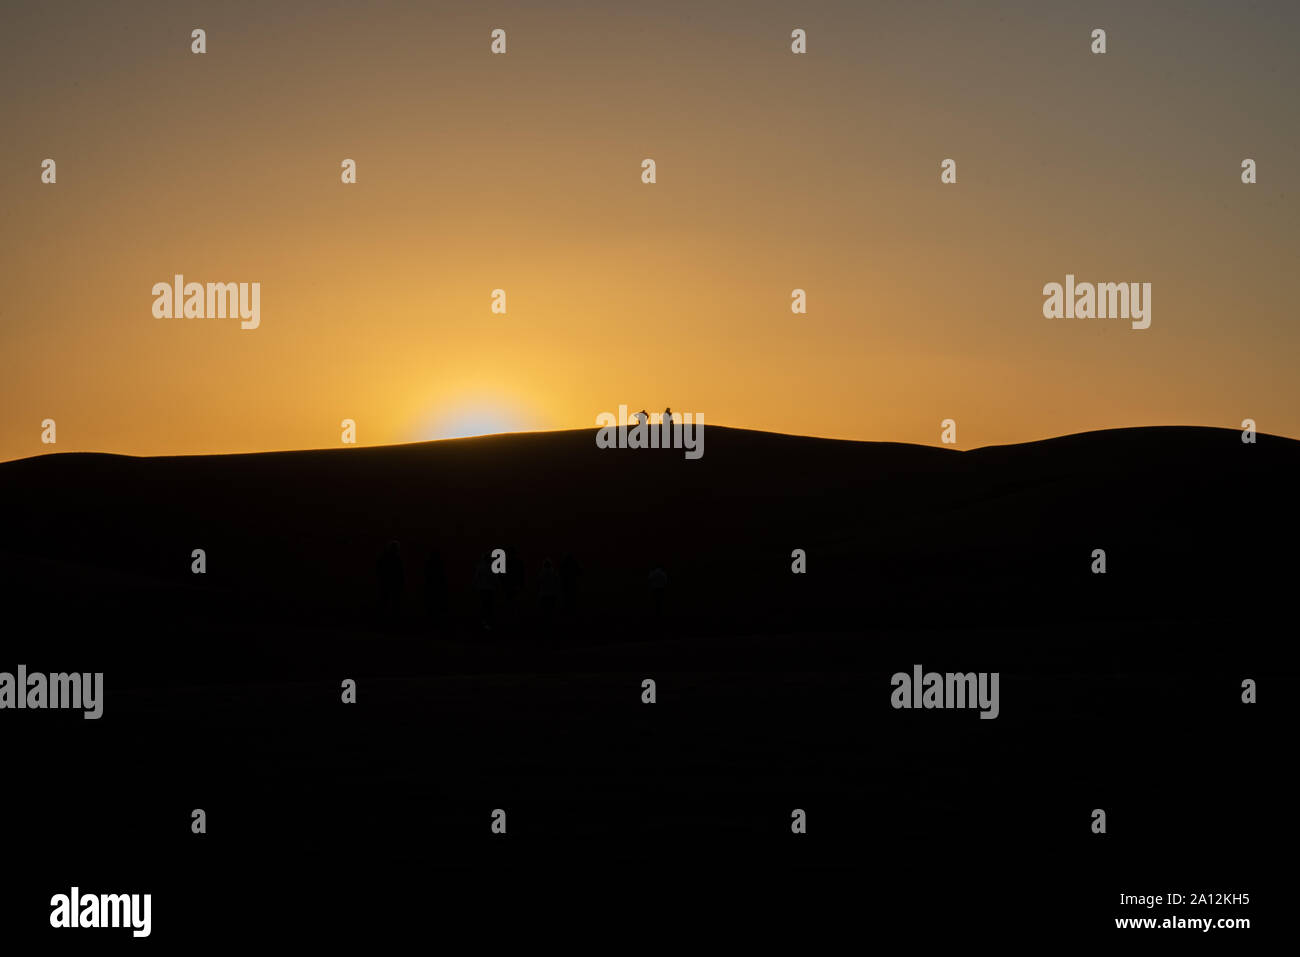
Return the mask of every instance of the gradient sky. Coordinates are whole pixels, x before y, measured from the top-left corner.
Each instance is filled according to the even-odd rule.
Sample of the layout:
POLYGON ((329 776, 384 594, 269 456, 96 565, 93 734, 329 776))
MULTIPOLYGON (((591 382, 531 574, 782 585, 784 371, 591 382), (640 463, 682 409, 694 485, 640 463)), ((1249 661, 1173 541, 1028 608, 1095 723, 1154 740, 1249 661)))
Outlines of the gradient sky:
POLYGON ((1300 245, 1295 201, 1300 3, 561 2, 553 3, 167 3, 5 3, 0 40, 0 282, 0 460, 75 449, 158 455, 338 446, 342 418, 358 422, 358 445, 386 444, 486 431, 589 427, 620 405, 703 413, 705 422, 825 436, 938 444, 941 419, 956 418, 961 449, 1107 427, 1164 424, 1237 426, 1250 416, 1262 431, 1300 438, 1300 326, 1292 284, 1300 245), (1152 328, 1133 332, 1124 321, 1043 319, 1041 288, 1070 272, 1080 280, 1152 282, 1152 328), (261 325, 152 317, 152 286, 179 271, 192 281, 261 281, 261 325), (509 53, 489 54, 491 28, 508 30, 509 53), (808 290, 808 316, 790 314, 792 288, 808 290), (40 444, 40 421, 58 420, 58 446, 40 444), (942 158, 958 161, 958 184, 939 184, 942 158), (1240 184, 1242 158, 1257 160, 1259 184, 1240 184), (808 54, 789 53, 792 28, 808 31, 808 54), (342 158, 358 161, 358 184, 339 183, 342 158), (1092 28, 1108 30, 1108 53, 1089 53, 1092 28), (208 53, 190 54, 192 28, 207 29, 208 53), (507 291, 508 315, 490 314, 490 291, 507 291), (642 158, 658 161, 658 184, 640 183, 642 158), (58 161, 57 185, 39 182, 44 157, 58 161))

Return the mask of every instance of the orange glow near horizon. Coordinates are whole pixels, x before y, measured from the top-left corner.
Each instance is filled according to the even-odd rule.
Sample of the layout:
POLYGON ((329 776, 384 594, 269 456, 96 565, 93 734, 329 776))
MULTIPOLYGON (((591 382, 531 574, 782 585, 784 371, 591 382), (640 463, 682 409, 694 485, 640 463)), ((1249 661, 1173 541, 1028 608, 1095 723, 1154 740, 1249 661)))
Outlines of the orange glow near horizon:
POLYGON ((1294 202, 1284 196, 1300 133, 1285 117, 1300 73, 1288 44, 1298 15, 1292 8, 1166 16, 1117 4, 1105 8, 1113 51, 1093 58, 1085 42, 1093 20, 1011 3, 1002 17, 973 8, 865 10, 844 2, 799 12, 810 54, 789 55, 790 11, 763 5, 647 8, 636 21, 592 2, 481 13, 395 4, 379 17, 328 5, 295 14, 249 2, 203 12, 210 52, 189 54, 190 13, 154 2, 129 34, 113 9, 91 4, 22 7, 0 41, 7 100, 0 334, 0 460, 76 449, 152 455, 338 447, 342 419, 355 419, 359 446, 490 432, 585 428, 619 405, 704 413, 707 423, 839 438, 938 444, 942 419, 957 420, 959 449, 1112 427, 1188 424, 1236 428, 1249 416, 1262 432, 1300 437, 1300 333, 1288 280, 1298 247, 1294 202), (1153 325, 1140 333, 1117 321, 1043 319, 1041 287, 1070 273, 1082 280, 1152 282, 1153 325), (261 327, 247 332, 228 320, 153 318, 151 287, 179 273, 196 282, 261 282, 261 327), (488 55, 488 33, 498 15, 511 33, 508 56, 488 55), (1258 159, 1260 183, 1239 183, 1243 156, 1258 159), (957 159, 958 184, 939 184, 940 160, 957 159), (808 290, 808 315, 790 314, 793 288, 808 290), (57 185, 39 182, 42 158, 58 160, 57 185), (58 445, 40 444, 43 419, 57 420, 58 445), (357 160, 357 184, 339 183, 342 159, 357 160), (656 159, 658 183, 640 183, 642 158, 656 159), (490 313, 495 288, 508 293, 507 315, 490 313))

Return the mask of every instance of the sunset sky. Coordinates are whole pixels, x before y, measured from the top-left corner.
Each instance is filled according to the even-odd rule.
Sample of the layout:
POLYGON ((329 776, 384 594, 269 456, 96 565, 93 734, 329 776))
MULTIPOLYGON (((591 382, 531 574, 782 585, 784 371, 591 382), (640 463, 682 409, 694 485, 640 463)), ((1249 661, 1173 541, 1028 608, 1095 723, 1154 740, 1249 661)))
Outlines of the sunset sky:
POLYGON ((0 281, 0 460, 81 449, 144 455, 338 447, 341 419, 354 418, 361 446, 482 432, 594 427, 596 415, 620 405, 703 413, 706 423, 853 439, 939 443, 941 419, 956 419, 960 449, 1108 427, 1178 424, 1236 427, 1249 416, 1262 432, 1300 437, 1297 178, 1300 3, 606 2, 546 3, 5 3, 0 37, 0 281), (1044 319, 1042 287, 1070 273, 1080 281, 1152 283, 1152 327, 1138 332, 1121 320, 1044 319), (261 328, 246 331, 230 320, 155 319, 151 287, 177 273, 197 282, 261 282, 261 328), (42 419, 58 421, 58 446, 40 444, 42 419), (793 288, 808 290, 808 315, 790 313, 793 288), (508 53, 489 53, 491 29, 507 30, 508 53), (789 52, 794 27, 808 31, 808 54, 789 52), (957 184, 940 184, 940 161, 957 160, 957 184), (1242 185, 1240 162, 1256 159, 1259 183, 1242 185), (1108 53, 1090 53, 1090 31, 1106 29, 1108 53), (340 183, 342 159, 357 160, 358 183, 340 183), (492 289, 506 290, 508 314, 490 313, 492 289), (194 27, 207 30, 207 53, 189 52, 194 27), (44 158, 57 160, 57 184, 40 183, 44 158), (645 157, 657 161, 657 184, 640 182, 645 157))

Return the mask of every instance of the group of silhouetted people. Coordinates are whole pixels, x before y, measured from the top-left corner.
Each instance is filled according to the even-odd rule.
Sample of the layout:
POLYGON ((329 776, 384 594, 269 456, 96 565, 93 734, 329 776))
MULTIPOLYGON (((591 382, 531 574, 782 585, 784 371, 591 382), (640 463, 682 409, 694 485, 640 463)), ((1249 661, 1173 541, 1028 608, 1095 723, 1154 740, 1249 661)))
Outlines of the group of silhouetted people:
MULTIPOLYGON (((552 627, 561 612, 573 613, 577 606, 581 567, 572 554, 566 554, 558 562, 549 555, 543 559, 534 588, 530 591, 527 581, 527 565, 514 546, 484 551, 474 562, 470 582, 478 628, 490 631, 502 617, 525 618, 530 592, 535 601, 537 617, 546 628, 552 627)), ((401 544, 393 539, 385 545, 376 563, 381 617, 388 626, 400 622, 405 614, 406 574, 401 544)), ((446 625, 451 617, 451 587, 441 553, 434 548, 424 562, 424 610, 431 624, 437 627, 446 625)))
MULTIPOLYGON (((554 627, 560 615, 576 613, 582 569, 573 554, 566 554, 557 562, 550 555, 543 558, 533 589, 528 589, 526 564, 514 546, 483 551, 474 562, 470 584, 474 599, 475 628, 489 632, 503 620, 513 624, 528 618, 530 595, 534 602, 535 620, 548 631, 554 627)), ((406 572, 401 543, 392 539, 383 548, 376 563, 381 621, 390 628, 403 621, 406 614, 406 572)), ((430 624, 437 629, 445 628, 453 617, 449 578, 441 553, 436 549, 430 551, 424 563, 423 608, 430 624)), ((662 620, 669 577, 661 564, 654 566, 646 579, 650 610, 654 621, 662 620)))

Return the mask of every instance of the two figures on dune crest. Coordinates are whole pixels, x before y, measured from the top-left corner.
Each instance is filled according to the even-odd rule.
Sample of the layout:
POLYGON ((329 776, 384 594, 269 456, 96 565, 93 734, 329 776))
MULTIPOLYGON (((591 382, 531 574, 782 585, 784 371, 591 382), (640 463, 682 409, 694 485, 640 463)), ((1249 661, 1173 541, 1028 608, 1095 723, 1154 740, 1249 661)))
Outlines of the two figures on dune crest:
MULTIPOLYGON (((633 414, 637 420, 639 425, 650 425, 650 415, 645 409, 633 414)), ((671 426, 673 422, 671 409, 667 407, 662 414, 661 425, 671 426)))

